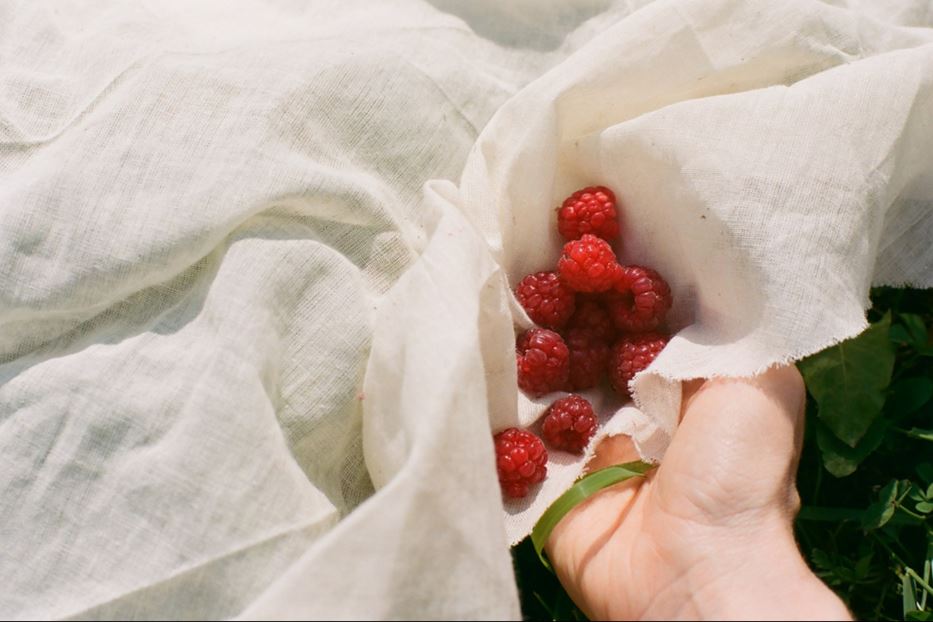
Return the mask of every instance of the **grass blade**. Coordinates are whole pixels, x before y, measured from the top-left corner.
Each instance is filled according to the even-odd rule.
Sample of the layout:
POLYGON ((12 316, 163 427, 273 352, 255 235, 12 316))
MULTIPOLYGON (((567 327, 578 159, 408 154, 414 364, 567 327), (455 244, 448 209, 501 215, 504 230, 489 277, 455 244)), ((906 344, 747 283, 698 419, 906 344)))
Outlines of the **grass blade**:
POLYGON ((543 550, 551 533, 561 519, 575 507, 600 490, 627 480, 633 477, 640 477, 656 466, 640 461, 627 463, 608 467, 589 474, 578 480, 573 486, 550 505, 535 525, 531 534, 532 543, 542 563, 549 568, 551 567, 543 555, 543 550))
POLYGON ((902 583, 903 615, 906 617, 908 613, 917 610, 917 604, 912 582, 910 577, 906 573, 902 575, 902 583))

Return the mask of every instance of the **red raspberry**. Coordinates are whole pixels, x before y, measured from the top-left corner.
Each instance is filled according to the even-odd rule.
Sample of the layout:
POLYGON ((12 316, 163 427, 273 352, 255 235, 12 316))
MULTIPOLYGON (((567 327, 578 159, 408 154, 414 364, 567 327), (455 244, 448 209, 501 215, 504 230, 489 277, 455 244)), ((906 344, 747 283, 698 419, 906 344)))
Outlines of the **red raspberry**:
POLYGON ((644 332, 656 329, 662 324, 666 315, 672 304, 672 297, 670 288, 664 279, 654 269, 638 266, 622 266, 621 276, 615 285, 614 290, 606 296, 606 303, 615 325, 621 330, 629 332, 644 332))
POLYGON ((592 234, 609 241, 614 240, 619 234, 618 217, 615 204, 615 197, 612 191, 602 186, 594 186, 579 190, 566 199, 558 210, 558 231, 567 240, 575 240, 586 234, 592 234))
POLYGON ((570 395, 553 403, 546 412, 542 427, 543 435, 548 444, 558 449, 573 453, 581 453, 597 430, 598 421, 590 403, 579 395, 570 395))
POLYGON ((531 395, 538 396, 561 389, 565 386, 569 373, 569 351, 561 336, 549 329, 532 328, 524 332, 517 341, 518 386, 531 395))
POLYGON ((637 373, 647 368, 669 341, 669 336, 654 332, 630 335, 622 338, 612 348, 609 364, 609 375, 612 386, 619 394, 629 395, 629 383, 637 373))
POLYGON ((610 349, 605 340, 601 339, 598 335, 585 329, 572 329, 567 333, 565 341, 570 353, 570 370, 568 384, 570 390, 584 390, 594 387, 599 384, 608 362, 610 349))
POLYGON ((531 319, 537 324, 550 328, 560 328, 565 325, 575 309, 575 293, 561 281, 556 272, 538 272, 524 277, 516 288, 516 297, 531 319))
POLYGON ((573 289, 579 292, 601 292, 611 289, 618 279, 622 270, 609 243, 602 239, 590 234, 584 234, 580 239, 566 243, 563 248, 563 253, 558 263, 559 274, 563 281, 573 289))
POLYGON ((600 339, 607 342, 613 341, 616 335, 616 328, 609 313, 603 304, 596 299, 583 295, 577 296, 575 311, 568 322, 569 329, 582 329, 590 332, 600 339))
POLYGON ((520 498, 527 495, 529 486, 536 484, 543 480, 547 473, 547 451, 541 439, 530 432, 516 428, 509 428, 495 435, 494 440, 498 478, 504 495, 511 498, 520 498))

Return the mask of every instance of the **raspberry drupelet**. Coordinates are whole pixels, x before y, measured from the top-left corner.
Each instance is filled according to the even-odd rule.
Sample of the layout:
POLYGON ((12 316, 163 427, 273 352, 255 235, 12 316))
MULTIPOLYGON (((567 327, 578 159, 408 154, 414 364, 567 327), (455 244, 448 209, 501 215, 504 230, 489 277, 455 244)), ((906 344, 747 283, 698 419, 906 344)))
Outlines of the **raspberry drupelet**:
POLYGON ((524 332, 517 340, 516 349, 518 384, 521 389, 536 397, 565 388, 569 374, 569 349, 560 335, 548 329, 533 328, 524 332))
POLYGON ((622 395, 629 395, 629 383, 637 373, 647 368, 664 348, 669 340, 669 336, 654 332, 652 333, 633 334, 621 338, 613 347, 610 355, 609 368, 610 381, 614 389, 622 395))
POLYGON ((543 435, 548 444, 554 448, 573 453, 581 453, 585 448, 596 431, 598 424, 597 418, 590 403, 580 395, 570 395, 553 403, 546 412, 542 426, 543 435))
POLYGON ((547 451, 540 438, 530 432, 516 428, 509 428, 495 435, 494 440, 497 472, 503 494, 510 498, 520 498, 528 495, 529 487, 542 481, 547 473, 547 451))
POLYGON ((565 325, 575 311, 575 292, 562 282, 556 272, 537 272, 524 277, 515 289, 516 297, 533 322, 546 328, 559 329, 565 325))
POLYGON ((672 303, 672 297, 670 287, 657 271, 650 268, 639 266, 623 266, 620 271, 620 277, 616 282, 612 291, 605 296, 606 305, 617 329, 627 332, 648 332, 661 326, 672 303))
POLYGON ((607 342, 595 333, 586 329, 570 329, 566 334, 565 340, 570 354, 568 386, 569 390, 584 390, 592 388, 598 385, 602 378, 607 366, 610 352, 610 348, 607 342))
POLYGON ((569 287, 578 292, 603 292, 612 288, 621 275, 622 267, 617 263, 615 254, 608 242, 593 235, 585 234, 579 240, 571 241, 564 245, 562 254, 558 263, 558 270, 561 278, 569 287))
POLYGON ((575 309, 567 324, 568 331, 578 329, 588 331, 598 338, 606 342, 612 342, 616 336, 616 327, 604 303, 592 295, 578 295, 576 300, 575 309))
POLYGON ((619 226, 614 193, 606 187, 600 186, 593 186, 576 191, 562 203, 558 210, 558 231, 564 239, 570 241, 575 240, 586 234, 591 234, 612 242, 619 236, 619 226))

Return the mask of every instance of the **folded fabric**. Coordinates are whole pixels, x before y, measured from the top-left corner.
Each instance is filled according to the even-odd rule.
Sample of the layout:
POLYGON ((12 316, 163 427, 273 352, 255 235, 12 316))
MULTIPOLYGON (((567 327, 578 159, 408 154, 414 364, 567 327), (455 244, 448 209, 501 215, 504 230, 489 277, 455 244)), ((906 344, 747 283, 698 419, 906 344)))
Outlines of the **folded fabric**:
POLYGON ((565 194, 591 182, 614 188, 622 208, 622 259, 656 266, 673 285, 675 338, 650 370, 636 379, 636 407, 598 403, 608 432, 631 433, 647 459, 660 459, 675 428, 682 378, 751 374, 860 332, 870 284, 933 286, 933 175, 926 156, 933 143, 933 17, 926 2, 675 0, 606 2, 409 0, 294 3, 242 1, 79 2, 25 1, 0 4, 0 580, 0 614, 10 618, 328 618, 503 619, 521 616, 507 545, 525 535, 542 511, 580 472, 584 458, 553 452, 549 479, 524 504, 503 505, 494 473, 491 433, 509 425, 532 425, 551 399, 530 400, 516 390, 514 329, 530 325, 509 291, 525 273, 552 266, 559 251, 552 210, 565 194))

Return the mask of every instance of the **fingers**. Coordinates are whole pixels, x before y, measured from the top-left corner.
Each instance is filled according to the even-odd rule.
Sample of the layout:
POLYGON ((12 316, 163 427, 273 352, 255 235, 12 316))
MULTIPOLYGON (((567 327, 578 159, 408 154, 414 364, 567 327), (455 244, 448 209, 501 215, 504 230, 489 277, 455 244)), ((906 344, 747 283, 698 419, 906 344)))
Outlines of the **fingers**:
POLYGON ((682 407, 680 417, 682 421, 683 415, 686 411, 689 404, 693 397, 708 380, 701 378, 681 382, 682 384, 682 407))
MULTIPOLYGON (((793 512, 796 497, 793 482, 802 439, 804 394, 803 382, 796 368, 778 367, 752 378, 701 380, 684 383, 682 420, 659 471, 651 472, 647 481, 661 480, 659 494, 673 508, 695 507, 707 517, 728 516, 751 509, 779 507, 785 515, 793 512)), ((599 530, 591 527, 604 519, 613 529, 645 480, 639 478, 601 491, 573 510, 552 532, 550 548, 566 543, 568 534, 588 533, 587 538, 598 538, 599 530)), ((586 468, 589 473, 612 465, 639 460, 639 455, 630 437, 619 435, 602 439, 586 468)))
MULTIPOLYGON (((733 462, 747 461, 743 467, 756 471, 795 471, 802 443, 805 391, 802 378, 794 365, 774 367, 757 376, 746 378, 697 379, 683 383, 681 424, 671 448, 675 458, 687 448, 694 461, 716 454, 733 462)), ((586 468, 589 473, 612 465, 638 460, 640 457, 631 439, 623 434, 601 440, 586 468)), ((706 468, 697 462, 696 466, 702 471, 706 468)), ((704 466, 710 466, 717 461, 713 460, 704 466)))
POLYGON ((586 471, 591 472, 614 465, 635 461, 641 459, 631 438, 625 435, 617 435, 604 438, 598 443, 593 456, 587 464, 586 471))
POLYGON ((796 412, 803 406, 804 390, 803 379, 794 365, 784 365, 771 368, 760 375, 743 378, 721 378, 708 380, 699 384, 695 380, 684 383, 684 394, 685 402, 689 402, 703 394, 718 393, 720 394, 734 390, 734 387, 742 385, 754 388, 769 399, 773 401, 776 406, 788 412, 796 412))
POLYGON ((713 514, 717 512, 716 503, 721 502, 733 511, 776 506, 792 514, 796 501, 794 479, 802 441, 805 393, 802 379, 794 366, 772 368, 761 375, 749 378, 714 379, 706 382, 694 392, 685 396, 682 420, 661 467, 670 476, 672 492, 681 494, 679 482, 689 482, 695 489, 698 504, 713 514))
MULTIPOLYGON (((593 584, 613 583, 616 579, 605 569, 606 559, 603 549, 624 522, 632 509, 644 479, 634 478, 601 490, 573 508, 555 527, 551 533, 546 548, 549 557, 559 578, 576 604, 586 611, 591 619, 608 619, 603 616, 593 616, 588 596, 593 596, 593 584)), ((638 460, 639 456, 630 438, 624 435, 602 438, 586 468, 590 472, 613 465, 638 460)))
POLYGON ((802 440, 803 417, 805 401, 805 389, 801 375, 793 365, 772 368, 757 376, 746 378, 728 378, 712 379, 700 385, 685 383, 684 393, 683 422, 694 416, 702 416, 708 434, 723 433, 735 426, 742 426, 744 435, 750 443, 755 443, 770 434, 791 432, 791 447, 798 451, 802 440))
MULTIPOLYGON (((634 489, 640 484, 639 477, 600 491, 573 509, 553 530, 549 542, 549 550, 554 550, 555 545, 560 552, 560 544, 568 542, 567 534, 584 533, 586 539, 598 538, 601 531, 614 529, 624 508, 630 503, 634 489)), ((593 472, 603 468, 641 459, 630 437, 623 435, 604 437, 598 444, 593 455, 585 467, 585 472, 593 472)), ((575 543, 580 541, 573 537, 575 543)))

